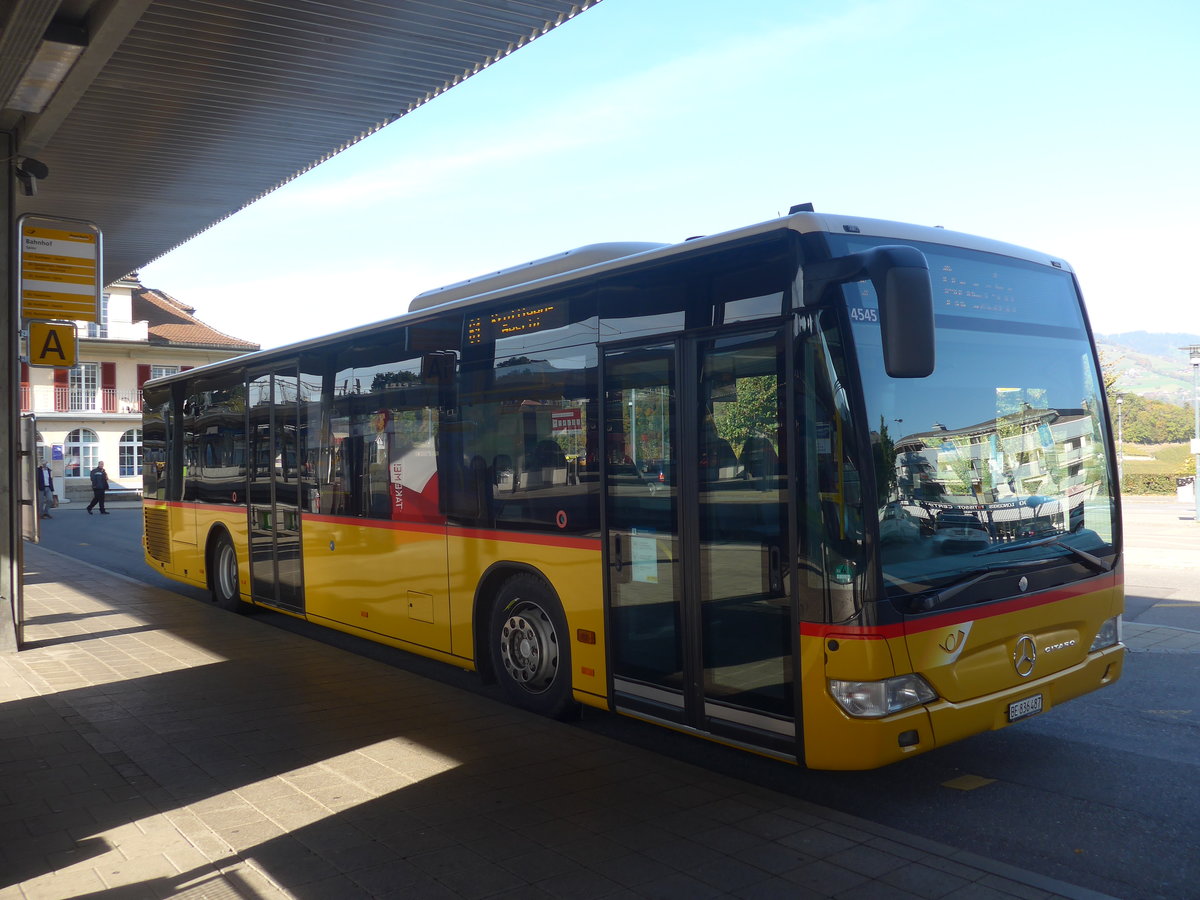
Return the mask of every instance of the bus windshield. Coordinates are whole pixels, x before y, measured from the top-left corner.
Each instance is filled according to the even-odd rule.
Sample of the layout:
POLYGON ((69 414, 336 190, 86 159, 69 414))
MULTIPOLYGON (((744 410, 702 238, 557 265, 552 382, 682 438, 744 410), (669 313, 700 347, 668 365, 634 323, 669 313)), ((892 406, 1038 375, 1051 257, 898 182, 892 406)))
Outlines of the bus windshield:
MULTIPOLYGON (((1075 563, 1089 573, 1106 571, 1113 565, 1116 508, 1102 397, 1103 387, 1072 275, 1067 272, 1015 258, 932 244, 919 245, 929 261, 936 321, 937 361, 933 376, 919 379, 891 379, 884 372, 875 294, 868 281, 844 287, 860 369, 875 467, 879 545, 886 596, 920 598, 909 610, 933 609, 973 602, 971 587, 995 573, 1011 574, 1054 564, 1075 563)), ((835 253, 860 251, 879 241, 838 237, 835 253)))

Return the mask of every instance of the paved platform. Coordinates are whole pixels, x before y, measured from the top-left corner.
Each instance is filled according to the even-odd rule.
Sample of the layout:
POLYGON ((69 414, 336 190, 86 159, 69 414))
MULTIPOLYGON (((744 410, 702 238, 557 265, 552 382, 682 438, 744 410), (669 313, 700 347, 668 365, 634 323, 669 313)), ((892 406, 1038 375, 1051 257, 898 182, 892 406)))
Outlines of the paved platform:
MULTIPOLYGON (((492 898, 875 898, 1095 898, 1101 895, 648 753, 332 647, 117 576, 38 547, 26 545, 26 650, 0 657, 0 898, 492 898)), ((1127 631, 1134 644, 1154 629, 1127 631)))
POLYGON ((1122 497, 1123 517, 1125 524, 1125 566, 1127 572, 1158 568, 1187 569, 1200 568, 1200 525, 1196 522, 1194 506, 1177 502, 1172 498, 1136 496, 1122 497))

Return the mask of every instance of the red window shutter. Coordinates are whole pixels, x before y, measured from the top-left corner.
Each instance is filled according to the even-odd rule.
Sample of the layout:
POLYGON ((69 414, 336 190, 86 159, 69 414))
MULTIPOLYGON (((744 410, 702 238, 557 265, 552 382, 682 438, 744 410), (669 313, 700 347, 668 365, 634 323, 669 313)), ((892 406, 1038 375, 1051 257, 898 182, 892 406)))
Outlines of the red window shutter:
POLYGON ((54 407, 55 411, 67 411, 69 408, 69 370, 65 368, 55 368, 53 377, 54 393, 54 407))
POLYGON ((147 364, 139 364, 137 367, 136 379, 137 377, 137 388, 140 393, 145 382, 149 380, 151 375, 151 366, 147 364))
POLYGON ((194 368, 194 366, 186 365, 181 365, 179 368, 180 372, 190 370, 194 368))
POLYGON ((116 362, 101 362, 101 388, 103 412, 110 413, 117 410, 116 394, 116 362))

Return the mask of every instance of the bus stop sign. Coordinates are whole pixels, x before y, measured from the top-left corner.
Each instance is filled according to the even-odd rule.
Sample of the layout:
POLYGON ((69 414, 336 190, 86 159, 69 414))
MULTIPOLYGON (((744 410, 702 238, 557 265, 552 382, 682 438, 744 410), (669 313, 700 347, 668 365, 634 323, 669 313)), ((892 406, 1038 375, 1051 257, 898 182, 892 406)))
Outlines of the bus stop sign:
POLYGON ((74 323, 58 323, 31 321, 28 325, 29 334, 28 343, 28 364, 33 367, 69 368, 75 366, 78 360, 76 327, 74 323))

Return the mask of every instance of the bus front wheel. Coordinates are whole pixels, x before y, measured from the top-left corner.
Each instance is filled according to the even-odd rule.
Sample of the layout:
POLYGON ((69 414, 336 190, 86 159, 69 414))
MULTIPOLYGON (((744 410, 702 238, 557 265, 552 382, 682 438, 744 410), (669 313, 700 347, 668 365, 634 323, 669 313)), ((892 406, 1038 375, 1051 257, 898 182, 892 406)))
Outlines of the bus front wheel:
POLYGON ((240 596, 238 564, 236 551, 228 535, 222 534, 217 540, 213 550, 210 571, 210 589, 213 603, 224 610, 239 611, 244 608, 240 596))
POLYGON ((531 575, 518 575, 505 582, 499 591, 490 617, 489 644, 493 669, 508 699, 517 706, 557 719, 569 718, 579 710, 572 697, 570 654, 565 616, 557 600, 541 580, 531 575))

